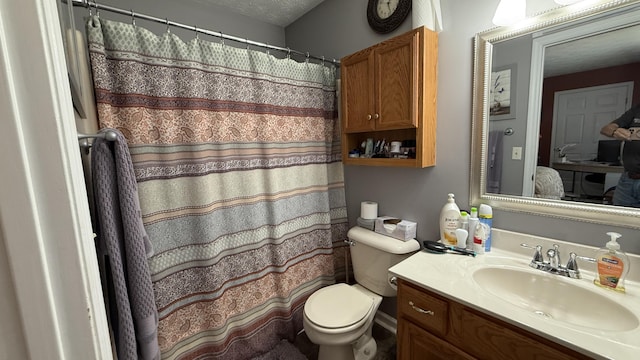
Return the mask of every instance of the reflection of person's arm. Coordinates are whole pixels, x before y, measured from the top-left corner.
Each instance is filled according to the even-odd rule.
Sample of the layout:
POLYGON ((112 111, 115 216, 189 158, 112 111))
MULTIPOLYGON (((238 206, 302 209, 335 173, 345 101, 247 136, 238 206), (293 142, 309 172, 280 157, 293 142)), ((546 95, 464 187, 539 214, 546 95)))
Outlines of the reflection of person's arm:
POLYGON ((619 140, 630 140, 631 132, 627 129, 619 127, 618 124, 612 122, 604 126, 600 131, 601 134, 605 136, 612 137, 619 140))
POLYGON ((619 140, 630 140, 631 132, 627 129, 636 115, 640 110, 640 104, 638 104, 628 110, 618 118, 614 120, 610 123, 604 126, 600 131, 601 134, 608 137, 612 137, 619 140))
POLYGON ((615 137, 615 133, 619 130, 619 125, 613 122, 608 124, 601 128, 600 133, 601 134, 608 137, 615 137))

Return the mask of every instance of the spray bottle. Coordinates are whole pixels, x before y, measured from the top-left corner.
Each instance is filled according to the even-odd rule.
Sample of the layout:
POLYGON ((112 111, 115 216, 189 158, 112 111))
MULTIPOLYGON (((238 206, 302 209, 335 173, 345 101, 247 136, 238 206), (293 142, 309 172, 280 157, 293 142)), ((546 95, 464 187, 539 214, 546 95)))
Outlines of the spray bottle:
POLYGON ((479 208, 479 214, 478 212, 479 221, 487 226, 488 230, 488 234, 486 235, 486 239, 484 243, 485 251, 490 253, 492 244, 492 235, 491 237, 492 229, 492 221, 493 217, 492 210, 491 206, 485 204, 481 204, 479 208))
POLYGON ((466 248, 471 250, 474 247, 473 244, 474 235, 476 227, 479 222, 478 213, 478 211, 476 207, 471 207, 468 222, 468 229, 469 233, 467 241, 467 245, 466 248))

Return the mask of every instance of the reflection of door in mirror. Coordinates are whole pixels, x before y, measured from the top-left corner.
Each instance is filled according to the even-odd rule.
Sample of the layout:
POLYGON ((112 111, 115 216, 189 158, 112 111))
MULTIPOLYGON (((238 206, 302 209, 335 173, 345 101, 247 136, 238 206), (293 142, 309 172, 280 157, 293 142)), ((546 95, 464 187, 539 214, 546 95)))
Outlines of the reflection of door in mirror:
MULTIPOLYGON (((554 97, 554 112, 552 134, 552 151, 548 164, 558 161, 559 153, 556 149, 560 149, 569 144, 576 144, 563 152, 568 161, 574 161, 595 160, 597 153, 598 141, 606 138, 599 133, 601 128, 623 114, 629 107, 633 89, 633 82, 622 83, 555 92, 554 97)), ((538 160, 544 163, 544 158, 538 160)))
MULTIPOLYGON (((555 92, 554 97, 554 113, 552 129, 552 149, 549 164, 555 168, 558 161, 573 162, 585 164, 602 161, 598 157, 600 140, 607 140, 599 131, 602 127, 619 117, 628 109, 633 89, 633 82, 622 83, 555 92)), ((618 180, 621 174, 612 172, 599 172, 595 173, 560 170, 565 188, 572 190, 564 200, 586 201, 600 203, 606 200, 605 194, 618 180)), ((613 161, 604 165, 612 165, 613 161)), ((539 159, 540 163, 545 160, 539 159)))
MULTIPOLYGON (((637 25, 631 26, 623 26, 611 31, 588 30, 595 24, 590 23, 582 33, 597 33, 592 36, 575 35, 569 32, 564 39, 562 32, 534 37, 533 41, 534 53, 536 47, 544 49, 541 106, 539 114, 539 134, 528 134, 530 141, 534 141, 534 135, 538 143, 538 165, 551 166, 560 160, 558 149, 565 148, 566 160, 573 161, 584 161, 595 160, 598 141, 605 138, 599 134, 600 128, 618 117, 640 97, 640 66, 639 57, 640 43, 637 34, 640 29, 637 25)), ((562 172, 563 178, 568 189, 584 188, 584 195, 602 199, 601 194, 607 189, 601 189, 602 185, 584 180, 589 173, 570 174, 562 172)), ((579 201, 590 201, 586 197, 577 196, 569 199, 579 201)), ((532 93, 535 86, 535 82, 532 75, 532 93)))

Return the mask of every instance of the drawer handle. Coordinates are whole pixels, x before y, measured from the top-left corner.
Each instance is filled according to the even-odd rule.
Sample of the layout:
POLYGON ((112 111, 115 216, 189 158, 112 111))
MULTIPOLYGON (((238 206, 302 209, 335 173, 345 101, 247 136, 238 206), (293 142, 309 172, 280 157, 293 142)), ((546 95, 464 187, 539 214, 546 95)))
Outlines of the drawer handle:
POLYGON ((413 302, 411 301, 409 301, 409 305, 416 311, 420 313, 429 315, 434 316, 435 314, 433 311, 429 310, 425 310, 419 307, 415 306, 413 302))

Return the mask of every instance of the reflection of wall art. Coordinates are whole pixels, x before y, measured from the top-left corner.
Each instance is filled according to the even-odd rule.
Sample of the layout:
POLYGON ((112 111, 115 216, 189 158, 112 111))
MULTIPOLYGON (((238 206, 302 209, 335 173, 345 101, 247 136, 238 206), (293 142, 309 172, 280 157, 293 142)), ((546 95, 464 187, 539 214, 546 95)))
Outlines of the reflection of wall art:
POLYGON ((489 110, 490 120, 502 120, 515 118, 515 93, 516 64, 495 68, 491 75, 490 97, 489 100, 490 106, 489 110))
POLYGON ((82 97, 83 96, 80 82, 78 52, 85 50, 78 47, 78 39, 76 38, 75 21, 73 9, 73 2, 68 0, 57 0, 58 6, 61 29, 69 78, 69 82, 72 98, 74 108, 81 118, 86 118, 82 97))

